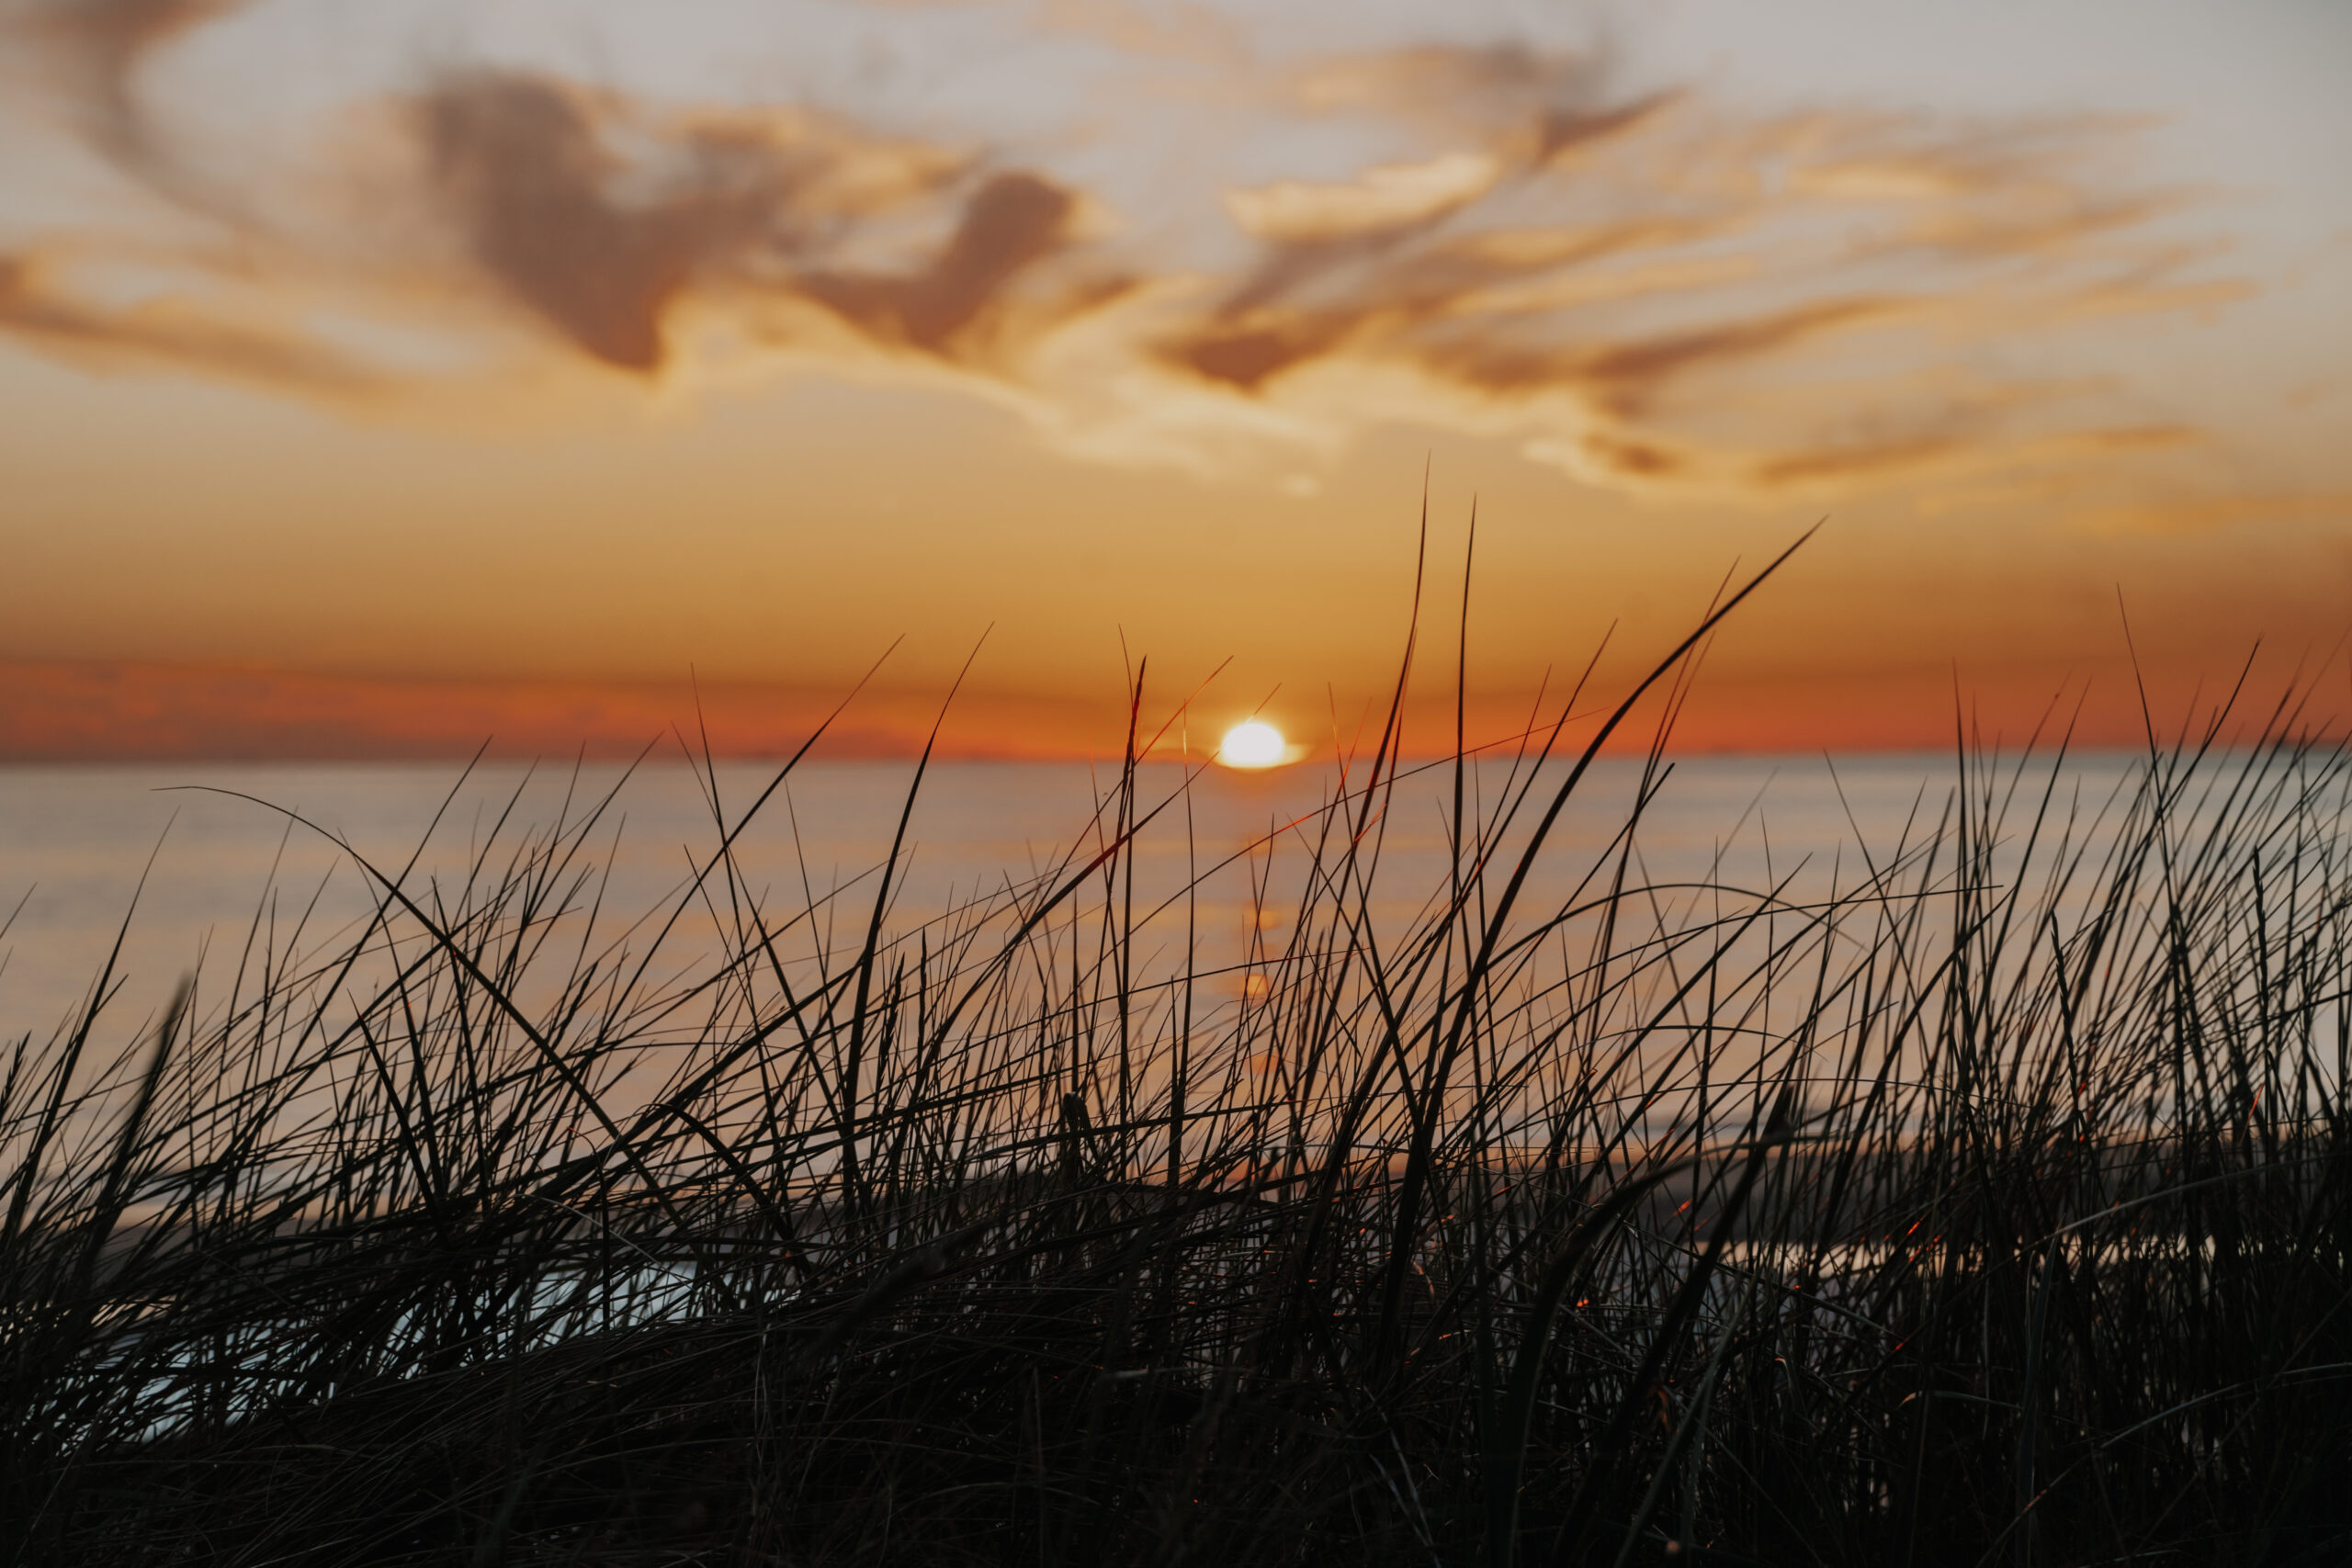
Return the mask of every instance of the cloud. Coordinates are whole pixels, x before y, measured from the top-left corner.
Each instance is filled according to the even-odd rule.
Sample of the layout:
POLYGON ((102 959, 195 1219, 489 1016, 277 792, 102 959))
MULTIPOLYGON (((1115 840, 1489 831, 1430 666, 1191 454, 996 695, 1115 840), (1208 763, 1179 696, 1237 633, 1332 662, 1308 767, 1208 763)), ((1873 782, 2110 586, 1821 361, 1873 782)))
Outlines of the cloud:
POLYGON ((148 158, 156 153, 153 126, 134 85, 140 67, 156 51, 182 36, 240 7, 243 0, 54 0, 29 13, 23 25, 51 47, 59 64, 74 78, 74 97, 92 138, 118 157, 148 158))
POLYGON ((773 159, 741 181, 705 179, 698 187, 625 207, 609 191, 619 171, 582 98, 548 83, 506 73, 471 73, 428 94, 417 107, 428 157, 476 264, 514 299, 595 359, 630 369, 652 369, 662 359, 661 316, 699 269, 741 250, 758 236, 762 217, 791 178, 773 159))
POLYGON ((52 64, 51 94, 63 102, 84 137, 108 160, 142 183, 186 205, 219 210, 226 205, 220 183, 189 168, 175 151, 170 130, 159 126, 139 87, 142 68, 153 55, 187 35, 243 8, 249 0, 51 0, 26 12, 19 25, 52 64))
POLYGON ((346 314, 398 318, 418 314, 419 296, 499 300, 586 359, 611 369, 650 376, 671 362, 667 326, 675 309, 695 298, 750 301, 771 336, 782 307, 822 313, 876 354, 910 353, 945 364, 1004 355, 1007 332, 1051 330, 1059 313, 1094 308, 1115 282, 1091 276, 1012 310, 1024 275, 1069 247, 1083 208, 1079 195, 1041 175, 803 110, 663 113, 621 95, 523 71, 453 70, 364 122, 400 139, 379 162, 412 170, 405 198, 377 217, 377 244, 317 245, 294 237, 321 224, 258 222, 189 194, 197 181, 146 179, 161 165, 132 80, 141 58, 223 6, 122 0, 68 28, 43 16, 37 35, 73 62, 79 123, 93 147, 216 232, 172 247, 150 243, 108 255, 85 243, 26 246, 0 277, 0 328, 53 348, 120 359, 146 357, 315 393, 387 388, 400 378, 287 312, 274 326, 220 303, 225 296, 338 274, 346 314), (146 292, 110 301, 107 274, 135 248, 146 292))
POLYGON ((1283 245, 1306 245, 1340 241, 1430 222, 1478 198, 1491 189, 1501 170, 1496 159, 1485 153, 1455 152, 1420 162, 1374 166, 1351 181, 1320 184, 1294 181, 1225 192, 1224 205, 1237 225, 1251 236, 1283 245))
POLYGON ((2052 432, 2028 379, 2000 377, 1995 348, 2015 336, 2108 316, 2205 308, 2245 294, 2244 283, 2196 275, 2207 254, 2152 231, 2180 202, 2166 193, 2116 188, 2101 174, 2119 126, 2085 119, 1967 125, 1880 114, 1798 113, 1740 122, 1679 94, 1611 99, 1607 73, 1588 59, 1423 47, 1330 63, 1300 78, 1300 100, 1329 114, 1405 113, 1440 126, 1456 149, 1419 162, 1374 164, 1351 181, 1253 186, 1227 193, 1227 209, 1257 252, 1235 280, 1154 344, 1168 369, 1268 403, 1306 393, 1328 407, 1332 368, 1378 369, 1419 408, 1383 410, 1455 428, 1521 432, 1529 455, 1618 489, 1773 500, 2012 463, 2056 433, 2087 454, 2102 426, 2052 432), (1925 367, 1971 368, 1928 389, 1925 367))
POLYGON ((1032 174, 1000 174, 980 186, 966 203, 952 236, 937 254, 917 268, 900 274, 810 273, 799 280, 802 292, 877 339, 899 342, 933 354, 950 355, 964 334, 998 305, 1015 276, 1066 247, 1076 202, 1070 193, 1032 174))
POLYGON ((877 344, 954 359, 965 334, 999 305, 1022 274, 1065 248, 1079 202, 1071 193, 1031 172, 977 172, 968 162, 920 144, 887 141, 806 115, 706 117, 664 126, 617 104, 537 77, 478 71, 438 85, 415 106, 431 168, 475 264, 517 301, 592 357, 622 370, 652 371, 664 362, 663 317, 684 294, 712 285, 817 304, 877 344), (938 204, 955 212, 945 237, 894 269, 843 265, 865 227, 938 204), (613 145, 623 130, 651 144, 653 155, 633 164, 613 145))
MULTIPOLYGON (((1195 171, 1225 223, 1170 237, 1100 155, 1087 183, 1055 170, 1076 148, 1009 149, 892 130, 811 105, 679 106, 516 65, 450 65, 316 138, 348 186, 390 196, 329 210, 297 193, 263 210, 158 120, 140 85, 158 51, 235 8, 233 0, 100 0, 38 8, 20 30, 56 57, 76 133, 201 233, 140 251, 141 284, 113 281, 98 241, 35 235, 0 262, 0 330, 52 352, 164 362, 331 397, 438 399, 466 375, 581 367, 646 380, 695 373, 706 351, 687 321, 787 362, 948 381, 1023 412, 1046 438, 1090 456, 1216 466, 1257 447, 1274 474, 1385 419, 1503 436, 1589 481, 1644 493, 1780 500, 2052 459, 2053 441, 2091 461, 2106 427, 2086 399, 2000 365, 2000 344, 2126 313, 2205 309, 2245 291, 2165 225, 2182 199, 2117 176, 2111 151, 2131 128, 2087 119, 1967 123, 1864 111, 1740 115, 1690 93, 1623 90, 1604 56, 1432 45, 1259 68, 1224 34, 1165 51, 1256 82, 1210 112, 1255 115, 1247 141, 1320 166, 1217 186, 1209 162, 1195 171), (384 346, 424 336, 448 347, 422 373, 384 346), (319 324, 334 316, 377 325, 339 334, 319 324)), ((1062 6, 1047 24, 1157 51, 1108 8, 1062 6)))
POLYGON ((298 331, 289 332, 267 318, 247 321, 165 295, 117 305, 76 293, 62 274, 62 257, 0 253, 0 329, 66 356, 106 362, 164 361, 235 378, 347 399, 390 394, 397 384, 335 352, 331 346, 298 331))

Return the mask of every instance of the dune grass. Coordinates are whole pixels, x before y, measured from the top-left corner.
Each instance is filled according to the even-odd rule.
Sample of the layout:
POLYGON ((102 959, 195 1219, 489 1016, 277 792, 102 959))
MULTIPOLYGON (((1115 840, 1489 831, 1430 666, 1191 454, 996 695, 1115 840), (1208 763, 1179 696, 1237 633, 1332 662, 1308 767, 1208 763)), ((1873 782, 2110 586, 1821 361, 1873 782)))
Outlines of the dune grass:
MULTIPOLYGON (((1644 870, 1639 818, 1669 770, 1655 748, 1623 829, 1539 908, 1528 894, 1597 749, 1638 711, 1538 730, 1513 751, 1404 770, 1393 718, 1256 874, 1288 917, 1233 964, 1210 964, 1187 899, 1138 892, 1137 841, 1184 831, 1188 785, 1157 792, 1138 730, 1091 833, 1058 863, 909 931, 890 919, 904 850, 851 890, 775 908, 754 897, 731 847, 760 803, 712 802, 714 840, 687 894, 624 931, 597 903, 598 799, 533 828, 503 820, 456 885, 367 864, 377 919, 329 947, 258 930, 237 966, 109 1056, 111 974, 55 1038, 15 1043, 0 1089, 0 1544, 23 1563, 2335 1563, 2352 1552, 2352 1168, 2343 1123, 2352 969, 2352 754, 2295 735, 2293 706, 2150 753, 2113 798, 2080 799, 2058 752, 1959 747, 1960 784, 1895 841, 1761 886, 1661 885, 1644 870), (1396 800, 1432 785, 1449 805, 1453 868, 1405 919, 1380 916, 1382 840, 1396 800), (710 953, 674 945, 687 918, 721 933, 710 953)), ((1670 717, 1694 637, 1647 687, 1670 717)))

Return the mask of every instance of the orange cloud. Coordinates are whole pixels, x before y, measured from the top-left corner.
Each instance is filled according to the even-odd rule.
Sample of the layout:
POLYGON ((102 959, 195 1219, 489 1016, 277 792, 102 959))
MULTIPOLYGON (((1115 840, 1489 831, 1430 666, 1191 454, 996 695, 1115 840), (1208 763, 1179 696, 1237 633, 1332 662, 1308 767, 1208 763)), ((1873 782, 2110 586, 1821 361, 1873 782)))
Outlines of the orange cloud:
POLYGON ((2064 395, 2029 382, 1973 379, 1923 393, 1915 371, 2013 333, 2104 315, 2209 306, 2244 292, 2243 284, 2192 276, 2200 253, 2142 231, 2177 205, 2165 194, 2115 190, 2098 175, 2097 157, 2120 128, 2097 122, 1941 126, 1888 115, 1811 113, 1737 124, 1673 95, 1612 104, 1594 62, 1503 50, 1418 49, 1334 62, 1303 79, 1301 99, 1329 112, 1413 114, 1469 145, 1419 163, 1373 165, 1351 183, 1270 186, 1228 193, 1227 208, 1259 248, 1251 268, 1156 344, 1164 365, 1243 396, 1279 404, 1329 367, 1382 370, 1429 423, 1523 434, 1530 455, 1621 488, 1768 498, 2012 464, 2060 434, 2086 451, 2100 441, 2096 423, 2053 433, 2035 405, 2064 395), (1856 407, 1873 411, 1867 434, 1838 439, 1835 426, 1856 407))
POLYGON ((0 254, 0 328, 62 354, 107 360, 157 360, 201 368, 209 372, 322 394, 350 398, 390 391, 395 383, 337 354, 326 344, 272 319, 244 320, 170 294, 117 306, 75 291, 68 276, 70 257, 52 254, 0 254))
POLYGON ((1530 457, 1627 491, 1774 501, 2050 459, 2054 441, 2089 454, 2112 425, 2056 385, 1998 373, 1983 345, 2117 314, 2211 307, 2245 286, 2199 274, 2206 253, 2156 231, 2179 198, 2116 181, 2099 161, 2123 128, 2095 121, 1959 125, 1871 112, 1735 117, 1687 93, 1619 93, 1604 58, 1426 45, 1267 73, 1262 99, 1301 124, 1345 121, 1412 151, 1339 175, 1235 183, 1219 193, 1231 230, 1175 249, 1121 240, 1119 193, 1048 172, 1053 148, 1024 160, 888 132, 810 108, 678 109, 514 68, 457 68, 348 125, 374 127, 376 164, 406 171, 402 196, 373 218, 381 243, 306 244, 318 215, 243 216, 210 199, 224 181, 175 161, 137 89, 142 64, 232 0, 105 0, 38 14, 87 144, 235 243, 185 243, 168 258, 169 286, 130 295, 101 285, 96 242, 33 241, 0 261, 0 330, 55 352, 147 358, 327 395, 379 397, 550 362, 649 378, 698 368, 683 321, 722 322, 732 351, 953 383, 1026 413, 1044 435, 1084 455, 1213 464, 1241 446, 1306 443, 1328 453, 1384 419, 1518 438, 1530 457), (348 316, 437 333, 457 368, 419 372, 367 333, 340 334, 259 304, 273 279, 296 279, 348 316))
POLYGON ((1486 154, 1456 152, 1417 163, 1374 166, 1353 181, 1324 184, 1293 181, 1225 193, 1225 205, 1238 226, 1256 238, 1284 245, 1312 245, 1433 221, 1486 195, 1502 172, 1498 162, 1486 154))

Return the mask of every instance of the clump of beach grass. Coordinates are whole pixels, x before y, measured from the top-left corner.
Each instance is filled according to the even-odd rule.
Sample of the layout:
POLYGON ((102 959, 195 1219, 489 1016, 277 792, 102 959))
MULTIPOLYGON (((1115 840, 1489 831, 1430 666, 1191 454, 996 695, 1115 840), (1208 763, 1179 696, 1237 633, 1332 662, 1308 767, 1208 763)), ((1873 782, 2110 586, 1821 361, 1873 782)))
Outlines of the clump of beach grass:
POLYGON ((2112 796, 2081 798, 2056 738, 2011 758, 1960 744, 1956 788, 1824 878, 1663 885, 1645 872, 1640 818, 1668 777, 1662 721, 1623 826, 1539 908, 1527 897, 1596 756, 1650 702, 1672 713, 1690 659, 1737 594, 1605 718, 1541 726, 1510 750, 1408 770, 1395 716, 1256 874, 1288 919, 1216 966, 1187 918, 1208 865, 1173 899, 1137 895, 1138 840, 1183 830, 1191 776, 1155 795, 1141 718, 1090 833, 1056 864, 907 931, 891 923, 906 836, 865 883, 782 908, 753 896, 734 844, 770 796, 730 809, 708 771, 713 840, 678 901, 622 931, 600 907, 592 843, 610 797, 489 834, 456 885, 363 861, 376 916, 333 946, 255 940, 222 996, 199 987, 110 1054, 112 972, 54 1038, 16 1040, 0 1077, 0 1552, 22 1563, 1391 1563, 2341 1562, 2352 1548, 2352 1170, 2343 1125, 2352 971, 2352 754, 2301 733, 2292 702, 2237 730, 2233 714, 2146 757, 2112 796), (1407 775, 1450 800, 1451 870, 1408 920, 1377 916, 1383 833, 1407 775), (673 931, 690 913, 721 941, 673 964, 673 931))

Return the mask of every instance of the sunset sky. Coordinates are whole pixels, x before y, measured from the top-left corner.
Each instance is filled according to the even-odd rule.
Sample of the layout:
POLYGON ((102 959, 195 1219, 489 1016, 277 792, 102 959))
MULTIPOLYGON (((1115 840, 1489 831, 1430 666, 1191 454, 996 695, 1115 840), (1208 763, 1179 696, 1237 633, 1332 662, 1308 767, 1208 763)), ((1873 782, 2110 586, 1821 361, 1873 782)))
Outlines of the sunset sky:
POLYGON ((1726 573, 1826 525, 1713 647, 1680 728, 1688 747, 1790 750, 1943 743, 1959 698, 2006 735, 2083 694, 2086 738, 2127 742, 2142 725, 2124 622, 2164 721, 2233 676, 2259 638, 2266 693, 2302 669, 2318 716, 2352 715, 2352 8, 2326 0, 1669 1, 1657 5, 846 0, 0 0, 0 759, 465 754, 487 736, 507 751, 632 750, 701 705, 721 751, 786 750, 891 648, 835 750, 903 751, 980 644, 946 731, 956 754, 1100 754, 1120 743, 1126 664, 1148 655, 1152 714, 1198 688, 1194 744, 1258 708, 1296 739, 1351 734, 1403 651, 1426 473, 1431 552, 1413 733, 1447 744, 1466 522, 1477 507, 1467 683, 1476 739, 1514 728, 1612 632, 1598 690, 1615 691, 1698 618, 1726 573))

